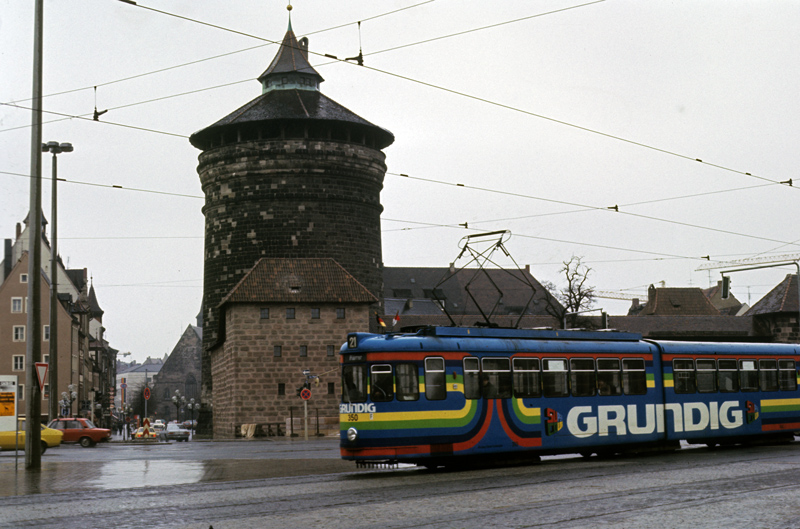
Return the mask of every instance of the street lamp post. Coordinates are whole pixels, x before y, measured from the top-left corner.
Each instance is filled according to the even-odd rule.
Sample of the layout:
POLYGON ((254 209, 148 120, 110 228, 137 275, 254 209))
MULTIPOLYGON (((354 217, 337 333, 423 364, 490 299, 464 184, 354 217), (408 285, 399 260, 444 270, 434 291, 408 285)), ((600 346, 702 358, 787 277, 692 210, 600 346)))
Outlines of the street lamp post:
POLYGON ((52 152, 51 215, 51 265, 50 269, 51 289, 49 324, 49 375, 50 397, 48 406, 49 416, 51 420, 58 417, 58 403, 54 397, 57 391, 58 379, 58 344, 57 323, 58 289, 57 284, 58 280, 57 267, 57 154, 74 151, 71 143, 60 143, 52 141, 42 145, 42 152, 52 152))
POLYGON ((176 405, 176 419, 179 423, 180 419, 180 410, 181 406, 185 404, 186 400, 185 396, 182 396, 179 390, 175 389, 175 394, 172 398, 173 403, 176 405))
POLYGON ((78 396, 75 390, 75 385, 71 383, 68 387, 68 392, 62 392, 61 395, 62 399, 58 402, 61 407, 61 412, 63 416, 68 417, 66 416, 72 417, 72 402, 74 402, 78 396))
POLYGON ((189 408, 190 414, 191 425, 192 439, 194 434, 194 411, 199 408, 199 403, 196 403, 194 398, 191 398, 189 403, 187 405, 188 410, 189 408))

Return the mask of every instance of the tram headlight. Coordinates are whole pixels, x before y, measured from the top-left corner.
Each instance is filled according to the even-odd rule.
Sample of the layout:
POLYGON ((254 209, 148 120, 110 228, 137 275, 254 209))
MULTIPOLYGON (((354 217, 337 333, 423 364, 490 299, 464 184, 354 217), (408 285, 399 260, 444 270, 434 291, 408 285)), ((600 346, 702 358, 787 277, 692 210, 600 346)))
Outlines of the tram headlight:
POLYGON ((358 437, 358 433, 356 429, 357 428, 352 427, 347 430, 347 437, 348 441, 353 442, 355 442, 358 437))

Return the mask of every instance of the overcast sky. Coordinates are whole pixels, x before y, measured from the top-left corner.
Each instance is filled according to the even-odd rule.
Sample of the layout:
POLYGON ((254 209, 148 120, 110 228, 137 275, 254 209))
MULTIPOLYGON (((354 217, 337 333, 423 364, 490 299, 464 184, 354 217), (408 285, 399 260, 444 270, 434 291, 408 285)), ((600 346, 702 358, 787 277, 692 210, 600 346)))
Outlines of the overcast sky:
MULTIPOLYGON (((385 266, 446 266, 458 256, 460 238, 473 232, 508 229, 513 235, 506 245, 518 264, 530 264, 537 279, 563 285, 557 270, 574 254, 591 268, 590 283, 600 289, 644 294, 650 283, 705 288, 719 279, 719 272, 696 271, 704 256, 724 260, 800 252, 798 231, 800 103, 797 93, 800 70, 800 3, 785 1, 606 1, 587 3, 561 1, 399 0, 294 0, 291 23, 297 36, 309 35, 311 63, 324 78, 322 92, 364 118, 395 133, 395 143, 386 149, 388 170, 383 191, 383 255, 385 266), (365 67, 324 58, 325 53, 342 58, 358 55, 360 41, 365 67)), ((71 142, 76 150, 59 158, 59 251, 68 267, 89 269, 111 345, 138 360, 169 353, 201 308, 203 263, 203 198, 196 170, 198 153, 187 138, 261 94, 256 79, 268 67, 289 24, 285 0, 143 0, 136 6, 113 0, 45 0, 43 141, 71 142), (97 123, 90 118, 95 107, 107 111, 97 123)), ((33 1, 0 0, 0 238, 11 238, 29 208, 33 1)), ((753 305, 794 267, 734 274, 733 293, 753 305)), ((625 313, 630 302, 599 299, 596 304, 614 314, 625 313)), ((50 182, 44 180, 43 209, 50 218, 50 182)), ((51 155, 44 156, 43 175, 50 177, 51 155)))

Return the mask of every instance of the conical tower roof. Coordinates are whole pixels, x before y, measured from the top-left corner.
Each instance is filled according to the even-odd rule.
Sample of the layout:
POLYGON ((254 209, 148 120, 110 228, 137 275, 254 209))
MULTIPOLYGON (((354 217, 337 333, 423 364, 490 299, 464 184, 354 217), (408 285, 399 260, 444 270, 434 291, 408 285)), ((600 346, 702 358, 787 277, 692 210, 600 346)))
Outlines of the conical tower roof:
POLYGON ((375 138, 375 148, 382 149, 394 142, 394 135, 389 131, 371 123, 319 92, 319 84, 323 79, 308 62, 308 38, 296 39, 290 23, 279 50, 270 65, 258 79, 262 84, 262 95, 256 98, 210 126, 191 135, 189 142, 198 149, 205 150, 219 144, 219 138, 224 136, 230 131, 232 136, 236 138, 235 131, 241 127, 248 127, 269 121, 312 120, 328 122, 333 121, 342 122, 368 131, 370 136, 375 138))

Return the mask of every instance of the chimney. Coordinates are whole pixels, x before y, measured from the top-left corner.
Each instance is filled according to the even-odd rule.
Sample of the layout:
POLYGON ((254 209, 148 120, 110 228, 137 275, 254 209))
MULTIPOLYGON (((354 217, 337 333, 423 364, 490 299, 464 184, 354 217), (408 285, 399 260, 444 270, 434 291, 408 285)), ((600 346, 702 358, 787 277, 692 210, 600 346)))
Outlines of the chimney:
POLYGON ((11 239, 5 239, 4 244, 4 251, 3 272, 2 281, 0 281, 0 284, 9 276, 11 271, 12 265, 12 243, 11 239))
POLYGON ((22 231, 21 225, 18 221, 18 223, 16 223, 16 238, 17 240, 21 237, 22 231))
POLYGON ((639 298, 633 298, 632 301, 632 309, 635 309, 639 307, 640 302, 639 298))

